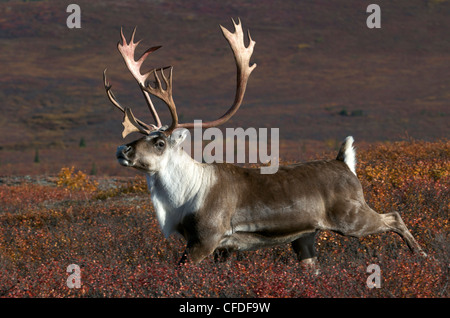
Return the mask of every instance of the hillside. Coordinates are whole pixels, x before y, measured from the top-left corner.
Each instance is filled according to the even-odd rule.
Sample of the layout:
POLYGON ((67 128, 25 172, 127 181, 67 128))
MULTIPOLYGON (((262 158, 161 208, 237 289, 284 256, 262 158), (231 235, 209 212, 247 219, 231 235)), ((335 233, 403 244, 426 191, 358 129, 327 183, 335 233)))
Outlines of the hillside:
MULTIPOLYGON (((339 141, 352 134, 358 147, 377 142, 401 140, 407 137, 426 140, 448 138, 450 86, 449 77, 450 53, 449 22, 450 0, 417 0, 377 1, 381 8, 382 29, 367 29, 366 24, 368 1, 353 0, 287 1, 123 1, 108 1, 77 1, 81 8, 81 29, 67 29, 66 22, 68 1, 0 1, 0 96, 2 112, 0 130, 0 175, 57 173, 61 167, 75 165, 88 172, 95 169, 96 174, 131 175, 116 164, 114 157, 116 147, 123 142, 120 135, 122 115, 112 107, 106 97, 102 83, 102 70, 108 67, 108 77, 119 100, 130 106, 139 118, 150 119, 138 87, 126 69, 116 48, 121 25, 128 36, 137 25, 137 38, 143 40, 139 53, 151 46, 162 45, 162 49, 152 55, 145 67, 174 65, 174 98, 183 122, 200 118, 206 120, 219 117, 233 100, 235 71, 231 53, 218 28, 219 23, 231 29, 230 17, 240 17, 245 28, 249 28, 256 45, 252 60, 259 65, 251 76, 243 107, 229 123, 228 127, 279 127, 282 158, 302 160, 335 148, 339 141)), ((157 105, 164 122, 170 120, 163 104, 157 105)))

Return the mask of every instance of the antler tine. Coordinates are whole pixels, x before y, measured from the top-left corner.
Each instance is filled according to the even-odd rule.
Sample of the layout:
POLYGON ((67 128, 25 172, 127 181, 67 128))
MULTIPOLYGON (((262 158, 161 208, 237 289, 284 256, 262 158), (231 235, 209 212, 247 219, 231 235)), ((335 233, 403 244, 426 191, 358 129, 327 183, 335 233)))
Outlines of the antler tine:
POLYGON ((144 134, 148 134, 152 131, 159 128, 154 125, 148 125, 143 122, 135 117, 131 111, 131 109, 127 107, 122 107, 115 97, 111 89, 113 87, 109 83, 106 78, 106 68, 103 73, 104 86, 108 97, 112 104, 118 108, 118 109, 124 113, 124 117, 123 122, 124 129, 122 135, 124 139, 129 133, 135 132, 139 132, 144 134))
MULTIPOLYGON (((219 118, 213 121, 202 123, 202 128, 214 127, 222 124, 228 121, 236 112, 241 106, 250 74, 256 67, 256 63, 250 66, 250 61, 256 42, 251 37, 248 30, 249 44, 246 48, 244 41, 244 36, 240 19, 238 19, 238 23, 231 19, 235 29, 234 34, 221 25, 219 25, 225 38, 231 47, 234 57, 237 69, 237 78, 235 99, 231 107, 219 118)), ((194 128, 194 123, 183 123, 178 125, 178 127, 189 128, 194 128)))
POLYGON ((162 85, 161 81, 158 75, 158 70, 154 69, 147 74, 151 75, 153 72, 155 80, 155 88, 148 84, 142 88, 146 91, 164 101, 164 102, 168 107, 172 118, 172 122, 170 126, 163 133, 168 136, 179 126, 177 113, 175 104, 173 100, 172 91, 172 83, 173 67, 170 66, 159 69, 163 80, 166 87, 165 90, 162 85), (165 76, 164 70, 168 68, 170 69, 168 77, 165 76))
POLYGON ((108 97, 112 104, 117 107, 117 108, 123 112, 125 112, 123 107, 119 104, 111 90, 112 86, 107 81, 106 77, 106 73, 107 69, 105 67, 105 70, 103 72, 103 76, 104 86, 108 97))
MULTIPOLYGON (((222 33, 232 49, 236 64, 237 70, 237 81, 235 98, 233 104, 223 116, 216 120, 202 123, 202 128, 207 128, 221 125, 230 119, 234 115, 241 105, 244 97, 248 79, 251 73, 255 68, 257 64, 249 65, 255 44, 255 42, 251 37, 248 31, 249 45, 246 47, 244 43, 244 37, 241 22, 239 18, 237 23, 232 19, 233 24, 236 32, 232 33, 221 25, 222 33)), ((144 86, 143 89, 153 95, 163 100, 167 105, 171 113, 172 119, 172 124, 164 133, 169 136, 173 130, 177 128, 194 128, 194 123, 178 123, 178 118, 175 105, 172 96, 172 66, 167 80, 161 68, 160 72, 167 87, 165 91, 161 86, 161 82, 155 69, 146 74, 154 73, 156 87, 154 88, 149 85, 144 86)))
POLYGON ((235 99, 233 104, 227 112, 223 116, 216 120, 208 123, 204 123, 202 127, 213 127, 224 123, 230 119, 234 115, 241 105, 243 99, 250 74, 256 67, 256 63, 250 66, 250 59, 253 53, 254 47, 256 43, 250 36, 250 31, 248 31, 249 43, 248 47, 245 46, 244 41, 244 36, 240 19, 238 17, 238 23, 231 19, 236 31, 232 33, 222 26, 220 24, 220 27, 225 38, 228 42, 233 52, 237 69, 237 79, 235 99))
POLYGON ((140 69, 145 60, 149 54, 155 51, 162 46, 155 46, 148 49, 143 53, 137 61, 135 59, 135 50, 141 41, 134 42, 134 39, 136 31, 136 26, 133 30, 129 43, 126 39, 123 33, 123 29, 121 27, 121 37, 122 43, 118 42, 117 46, 120 53, 121 54, 128 69, 140 86, 148 107, 152 116, 155 121, 157 129, 158 127, 159 129, 162 125, 159 117, 148 93, 142 89, 149 74, 149 73, 142 75, 140 69))

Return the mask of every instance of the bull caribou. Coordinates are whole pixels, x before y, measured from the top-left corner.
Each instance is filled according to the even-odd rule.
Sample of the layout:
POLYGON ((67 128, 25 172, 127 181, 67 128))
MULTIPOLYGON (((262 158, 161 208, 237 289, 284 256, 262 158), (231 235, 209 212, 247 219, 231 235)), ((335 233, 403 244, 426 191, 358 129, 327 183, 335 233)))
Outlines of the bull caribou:
MULTIPOLYGON (((174 233, 181 234, 188 243, 180 262, 188 260, 198 263, 213 252, 225 258, 233 251, 252 250, 290 242, 301 264, 315 267, 317 260, 314 244, 316 233, 321 230, 333 231, 343 235, 357 237, 389 231, 399 234, 411 251, 426 255, 408 230, 398 212, 379 214, 369 207, 365 201, 362 187, 355 173, 355 152, 351 135, 345 139, 335 159, 331 159, 280 166, 275 174, 261 174, 258 169, 247 168, 227 163, 200 163, 191 158, 181 147, 189 129, 195 128, 193 123, 180 123, 172 95, 172 67, 154 69, 144 74, 140 72, 141 66, 149 54, 157 50, 159 46, 152 47, 145 51, 139 59, 135 60, 135 50, 139 42, 134 42, 136 27, 128 43, 122 32, 118 47, 128 69, 138 83, 155 123, 147 124, 135 117, 130 108, 121 106, 112 92, 104 71, 104 83, 107 95, 112 104, 124 113, 123 122, 123 138, 134 131, 145 135, 130 143, 118 147, 116 155, 119 163, 126 167, 133 167, 146 175, 152 202, 163 234, 167 237, 174 233), (170 126, 163 126, 149 95, 162 99, 169 109, 172 120, 170 126), (148 79, 153 74, 153 80, 148 79)), ((237 83, 234 103, 219 119, 202 123, 202 128, 215 127, 228 121, 236 113, 242 102, 249 77, 257 64, 249 64, 255 44, 248 32, 249 44, 245 45, 241 22, 232 20, 235 29, 233 33, 220 25, 221 30, 233 53, 237 69, 237 83)))

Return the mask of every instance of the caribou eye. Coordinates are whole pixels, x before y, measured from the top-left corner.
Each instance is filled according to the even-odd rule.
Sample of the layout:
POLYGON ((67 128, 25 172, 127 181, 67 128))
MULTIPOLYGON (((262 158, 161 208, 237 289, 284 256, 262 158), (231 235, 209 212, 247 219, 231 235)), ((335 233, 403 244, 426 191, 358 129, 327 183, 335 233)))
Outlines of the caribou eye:
POLYGON ((156 142, 155 146, 158 148, 163 148, 165 146, 165 142, 161 140, 160 140, 156 142))

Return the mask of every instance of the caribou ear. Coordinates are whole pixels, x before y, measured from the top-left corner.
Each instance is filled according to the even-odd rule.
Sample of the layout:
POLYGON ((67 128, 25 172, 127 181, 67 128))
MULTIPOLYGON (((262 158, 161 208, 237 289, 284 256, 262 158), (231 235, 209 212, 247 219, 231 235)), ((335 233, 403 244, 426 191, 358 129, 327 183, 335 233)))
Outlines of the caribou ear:
POLYGON ((170 135, 170 139, 173 146, 176 147, 180 146, 186 138, 187 137, 189 136, 190 138, 190 133, 188 129, 182 128, 181 129, 177 129, 171 133, 173 134, 170 135))

